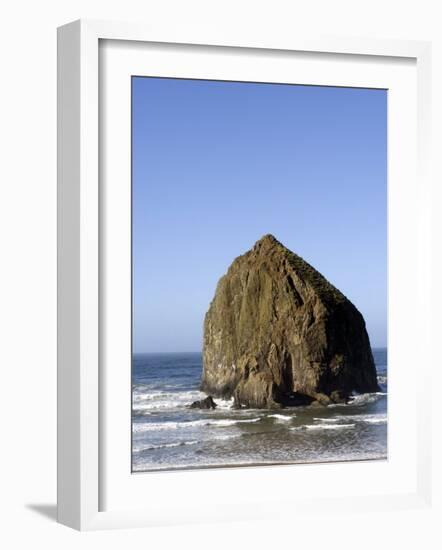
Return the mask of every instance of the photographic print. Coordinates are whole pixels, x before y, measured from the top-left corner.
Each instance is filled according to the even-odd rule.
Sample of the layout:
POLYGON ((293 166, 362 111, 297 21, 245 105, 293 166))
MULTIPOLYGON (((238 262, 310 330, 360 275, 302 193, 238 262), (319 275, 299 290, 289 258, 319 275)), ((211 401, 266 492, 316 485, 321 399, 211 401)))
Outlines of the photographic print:
POLYGON ((132 80, 132 470, 136 472, 165 470, 387 459, 387 90, 286 84, 182 79, 136 76, 132 80))

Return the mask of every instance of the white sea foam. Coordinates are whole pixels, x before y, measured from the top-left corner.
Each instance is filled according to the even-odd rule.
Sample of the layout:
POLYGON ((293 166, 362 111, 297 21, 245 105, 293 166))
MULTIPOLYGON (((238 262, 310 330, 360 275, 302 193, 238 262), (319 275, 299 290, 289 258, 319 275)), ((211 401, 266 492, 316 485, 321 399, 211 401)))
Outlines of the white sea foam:
POLYGON ((383 375, 378 375, 377 378, 378 383, 385 384, 386 384, 388 380, 387 376, 383 375))
POLYGON ((271 414, 267 416, 270 418, 274 418, 278 420, 285 421, 290 421, 296 416, 294 415, 291 416, 279 414, 271 414))
POLYGON ((387 414, 380 414, 372 413, 374 414, 339 415, 332 418, 323 418, 315 417, 314 420, 320 422, 327 424, 330 423, 335 423, 348 421, 357 422, 361 422, 377 424, 387 423, 387 414))
POLYGON ((242 423, 252 423, 260 421, 262 418, 253 418, 249 419, 204 419, 192 421, 174 422, 146 423, 133 423, 133 433, 150 431, 171 430, 196 427, 201 426, 209 426, 226 427, 242 423))
POLYGON ((149 431, 172 430, 177 428, 180 423, 176 422, 165 422, 163 423, 156 423, 152 424, 146 423, 134 423, 132 427, 134 433, 144 432, 149 431))
POLYGON ((354 428, 355 424, 353 423, 351 424, 322 424, 306 425, 305 428, 311 430, 315 430, 319 429, 324 430, 330 429, 328 430, 337 429, 343 429, 354 428))
POLYGON ((156 390, 152 391, 146 391, 134 390, 133 397, 134 402, 140 402, 162 400, 168 399, 175 400, 191 399, 191 398, 204 396, 204 394, 197 390, 192 390, 177 392, 168 392, 156 390))
POLYGON ((167 410, 186 407, 194 401, 205 398, 205 394, 197 390, 177 392, 149 391, 151 392, 136 390, 133 394, 133 409, 135 413, 140 413, 145 414, 146 411, 167 410))
POLYGON ((363 415, 361 419, 363 422, 375 424, 379 424, 386 423, 387 421, 387 416, 386 414, 374 415, 376 414, 372 415, 363 415))
POLYGON ((372 393, 358 394, 350 397, 349 405, 363 405, 374 402, 378 400, 387 395, 387 393, 383 392, 376 392, 372 393))
POLYGON ((314 417, 313 420, 322 422, 331 423, 338 422, 344 417, 342 416, 337 416, 339 417, 328 418, 324 418, 314 417))
POLYGON ((217 408, 222 409, 232 409, 234 404, 234 401, 233 396, 232 398, 227 400, 228 399, 215 398, 215 403, 217 404, 217 408))
MULTIPOLYGON (((146 411, 167 410, 186 408, 195 401, 201 400, 208 396, 204 393, 197 390, 193 390, 177 392, 149 391, 136 389, 133 394, 133 412, 145 415, 146 411)), ((234 398, 228 400, 219 398, 214 400, 220 410, 228 410, 233 408, 234 398)))

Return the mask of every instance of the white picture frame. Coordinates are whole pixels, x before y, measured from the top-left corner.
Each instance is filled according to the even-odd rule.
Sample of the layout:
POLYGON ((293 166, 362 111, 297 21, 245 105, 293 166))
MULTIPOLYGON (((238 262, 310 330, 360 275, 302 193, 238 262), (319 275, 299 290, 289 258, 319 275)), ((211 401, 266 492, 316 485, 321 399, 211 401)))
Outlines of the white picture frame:
MULTIPOLYGON (((223 49, 231 55, 284 55, 301 52, 317 55, 343 56, 360 64, 370 58, 387 61, 406 59, 415 64, 417 87, 417 126, 410 125, 409 162, 416 160, 418 177, 413 173, 393 173, 393 179, 406 181, 403 201, 411 208, 414 199, 416 219, 407 226, 415 244, 413 251, 419 266, 409 274, 418 291, 413 306, 419 317, 420 352, 423 357, 431 315, 425 315, 431 308, 430 267, 431 251, 428 247, 428 215, 431 204, 431 184, 428 173, 430 103, 428 99, 430 83, 430 43, 360 39, 343 37, 317 38, 295 36, 291 41, 267 44, 265 40, 250 42, 232 37, 213 42, 203 35, 191 37, 174 32, 172 36, 158 36, 150 29, 132 24, 91 21, 78 21, 59 28, 58 37, 58 286, 58 519, 60 523, 82 530, 240 519, 261 518, 266 502, 275 498, 288 504, 287 513, 295 508, 303 513, 329 507, 331 503, 343 513, 356 507, 362 510, 428 506, 431 497, 430 436, 426 420, 430 414, 430 403, 424 391, 430 376, 430 361, 422 360, 422 370, 416 388, 416 408, 411 408, 415 455, 398 478, 396 488, 389 487, 382 493, 375 489, 362 494, 337 493, 334 499, 318 491, 312 491, 313 498, 274 494, 270 486, 259 494, 253 493, 238 506, 221 497, 215 509, 199 501, 197 492, 189 494, 189 481, 201 490, 209 484, 219 488, 233 479, 236 484, 246 477, 251 488, 258 473, 269 484, 292 466, 261 469, 239 469, 197 472, 192 474, 163 473, 143 478, 144 492, 149 488, 150 493, 145 506, 130 503, 134 494, 121 489, 121 498, 114 490, 111 507, 103 499, 103 484, 114 478, 114 466, 105 459, 109 450, 105 431, 106 403, 117 384, 103 386, 102 340, 104 289, 103 233, 110 227, 100 221, 103 208, 103 190, 100 186, 100 114, 104 108, 100 103, 100 44, 107 41, 129 44, 167 44, 177 51, 204 45, 208 60, 214 48, 223 49), (186 499, 176 499, 174 506, 155 498, 162 491, 169 495, 174 486, 186 499), (400 484, 413 469, 412 484, 401 489, 400 484)), ((347 463, 345 475, 341 465, 307 466, 303 468, 321 468, 324 476, 349 476, 354 481, 364 474, 347 463)), ((400 284, 390 303, 390 321, 400 319, 400 284)), ((394 214, 391 245, 406 219, 394 214)), ((395 461, 382 473, 374 463, 371 475, 392 475, 395 461)), ((132 476, 130 485, 141 484, 140 478, 132 476)), ((390 155, 399 155, 390 146, 390 155)))

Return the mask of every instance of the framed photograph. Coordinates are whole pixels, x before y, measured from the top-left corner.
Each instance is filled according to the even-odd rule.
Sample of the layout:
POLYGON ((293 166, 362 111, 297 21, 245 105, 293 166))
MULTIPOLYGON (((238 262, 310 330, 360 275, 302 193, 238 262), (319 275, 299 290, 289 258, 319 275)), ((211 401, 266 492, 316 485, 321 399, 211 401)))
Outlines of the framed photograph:
POLYGON ((426 360, 430 301, 427 211, 432 193, 428 176, 429 44, 412 42, 296 37, 289 43, 250 43, 239 38, 213 42, 202 37, 164 36, 134 25, 81 21, 59 28, 58 91, 59 200, 58 521, 81 530, 208 521, 224 521, 306 513, 333 505, 338 510, 425 506, 430 497, 429 434, 425 421, 430 407, 424 391, 431 362, 426 360), (217 506, 206 506, 213 496, 217 506))
POLYGON ((375 89, 138 76, 132 76, 132 472, 197 468, 378 459, 387 459, 387 90, 375 89), (342 281, 336 288, 328 279, 342 281), (351 295, 363 315, 347 297, 351 295))

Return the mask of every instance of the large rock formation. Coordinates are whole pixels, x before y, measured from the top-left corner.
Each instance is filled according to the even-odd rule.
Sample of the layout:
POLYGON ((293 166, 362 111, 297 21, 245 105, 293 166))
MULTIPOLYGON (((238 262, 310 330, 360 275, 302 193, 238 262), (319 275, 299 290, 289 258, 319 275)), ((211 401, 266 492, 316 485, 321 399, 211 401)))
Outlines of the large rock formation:
POLYGON ((324 404, 343 401, 354 391, 361 393, 378 391, 376 371, 364 320, 361 314, 349 300, 317 271, 300 257, 288 250, 271 235, 266 235, 257 242, 251 250, 234 260, 227 272, 219 281, 214 298, 205 317, 204 336, 202 390, 218 397, 234 397, 237 406, 268 408, 308 403, 314 401, 324 404))

